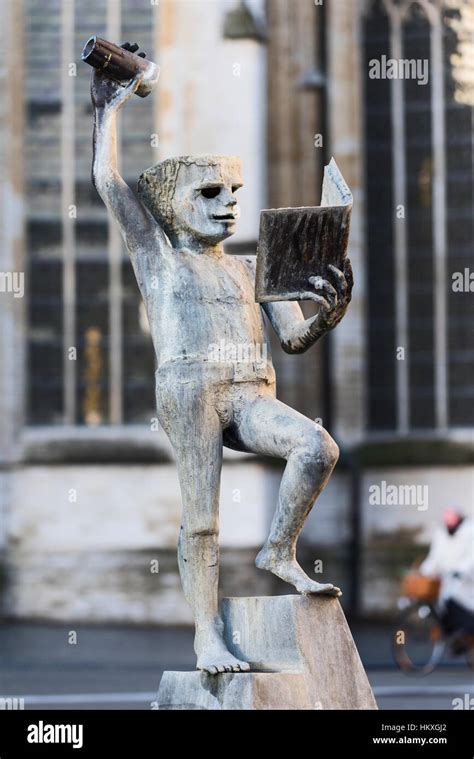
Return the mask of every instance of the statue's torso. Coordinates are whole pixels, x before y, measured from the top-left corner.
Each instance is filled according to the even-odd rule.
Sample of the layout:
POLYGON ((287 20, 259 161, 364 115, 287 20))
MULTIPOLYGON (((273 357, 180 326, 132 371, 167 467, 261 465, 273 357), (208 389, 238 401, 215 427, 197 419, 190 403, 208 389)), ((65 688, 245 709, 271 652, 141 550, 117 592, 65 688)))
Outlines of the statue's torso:
POLYGON ((266 379, 273 382, 274 374, 261 306, 255 302, 254 273, 245 258, 228 255, 216 256, 168 249, 157 259, 155 275, 142 276, 141 289, 145 302, 159 369, 170 362, 205 364, 215 377, 222 363, 222 377, 232 380, 266 379))

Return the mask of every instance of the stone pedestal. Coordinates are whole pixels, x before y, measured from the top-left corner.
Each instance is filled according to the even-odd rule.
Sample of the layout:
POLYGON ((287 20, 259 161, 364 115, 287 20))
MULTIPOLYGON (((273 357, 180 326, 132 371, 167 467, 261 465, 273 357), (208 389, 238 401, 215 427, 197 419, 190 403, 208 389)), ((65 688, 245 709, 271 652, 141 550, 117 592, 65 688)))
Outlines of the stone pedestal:
POLYGON ((290 595, 270 597, 226 598, 223 602, 222 615, 224 620, 226 640, 230 651, 236 656, 249 662, 252 669, 251 673, 220 674, 213 676, 200 672, 164 672, 157 698, 159 709, 378 709, 339 601, 331 597, 290 595))

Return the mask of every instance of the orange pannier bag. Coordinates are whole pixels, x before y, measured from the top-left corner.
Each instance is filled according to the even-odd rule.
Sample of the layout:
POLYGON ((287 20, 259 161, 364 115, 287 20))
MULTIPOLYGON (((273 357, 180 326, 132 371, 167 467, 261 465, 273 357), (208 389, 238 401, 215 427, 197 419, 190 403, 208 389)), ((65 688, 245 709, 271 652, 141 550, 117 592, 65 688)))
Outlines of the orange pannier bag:
POLYGON ((437 600, 439 593, 441 582, 438 577, 430 576, 425 576, 417 572, 411 572, 404 577, 402 583, 402 594, 408 597, 429 602, 433 602, 437 600))

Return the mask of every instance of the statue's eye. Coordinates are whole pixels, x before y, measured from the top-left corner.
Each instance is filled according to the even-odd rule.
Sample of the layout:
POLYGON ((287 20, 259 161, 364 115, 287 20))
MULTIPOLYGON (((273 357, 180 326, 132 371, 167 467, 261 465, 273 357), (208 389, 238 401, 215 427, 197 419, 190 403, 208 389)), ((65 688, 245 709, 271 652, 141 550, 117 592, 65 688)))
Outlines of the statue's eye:
POLYGON ((207 188, 202 188, 201 193, 205 198, 209 199, 216 198, 219 194, 222 188, 218 187, 209 187, 207 188))

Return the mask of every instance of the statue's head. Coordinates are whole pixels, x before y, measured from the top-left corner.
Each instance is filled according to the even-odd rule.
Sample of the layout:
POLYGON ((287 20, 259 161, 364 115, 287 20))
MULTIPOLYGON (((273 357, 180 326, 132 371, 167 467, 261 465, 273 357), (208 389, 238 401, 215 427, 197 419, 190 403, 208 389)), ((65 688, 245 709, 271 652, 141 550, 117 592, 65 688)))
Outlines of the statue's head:
POLYGON ((240 210, 235 195, 236 190, 242 186, 241 167, 240 159, 235 157, 207 155, 174 157, 163 161, 145 171, 139 178, 138 191, 140 198, 173 242, 180 232, 203 243, 214 245, 223 241, 234 233, 240 210))

